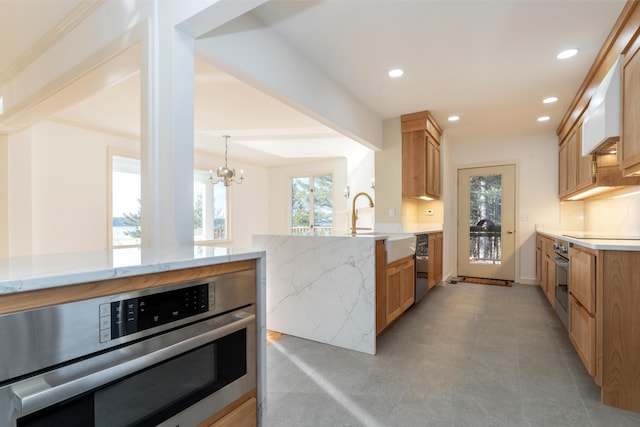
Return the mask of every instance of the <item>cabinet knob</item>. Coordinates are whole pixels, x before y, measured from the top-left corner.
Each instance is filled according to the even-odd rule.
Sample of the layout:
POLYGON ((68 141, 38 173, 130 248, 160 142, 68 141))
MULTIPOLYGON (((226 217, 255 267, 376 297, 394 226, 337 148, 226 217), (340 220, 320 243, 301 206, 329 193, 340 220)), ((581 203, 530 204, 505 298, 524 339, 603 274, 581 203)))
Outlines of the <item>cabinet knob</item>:
POLYGON ((514 230, 507 230, 507 234, 514 234, 514 230))

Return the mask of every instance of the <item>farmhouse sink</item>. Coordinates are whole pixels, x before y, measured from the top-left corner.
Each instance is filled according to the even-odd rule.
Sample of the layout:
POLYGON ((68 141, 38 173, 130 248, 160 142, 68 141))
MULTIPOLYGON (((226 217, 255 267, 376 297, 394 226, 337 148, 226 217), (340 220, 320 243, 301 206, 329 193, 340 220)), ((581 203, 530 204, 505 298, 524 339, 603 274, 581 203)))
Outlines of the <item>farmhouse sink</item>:
POLYGON ((415 254, 416 246, 416 236, 412 234, 396 234, 398 235, 391 234, 385 241, 385 245, 387 253, 387 264, 391 263, 395 261, 415 254))

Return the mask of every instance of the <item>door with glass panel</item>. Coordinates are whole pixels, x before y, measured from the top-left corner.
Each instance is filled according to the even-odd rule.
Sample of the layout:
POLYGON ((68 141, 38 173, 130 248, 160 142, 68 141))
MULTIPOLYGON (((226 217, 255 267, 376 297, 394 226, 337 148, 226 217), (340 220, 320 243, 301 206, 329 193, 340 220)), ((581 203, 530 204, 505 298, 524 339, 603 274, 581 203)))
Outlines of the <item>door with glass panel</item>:
POLYGON ((293 235, 330 235, 333 227, 333 178, 331 174, 325 175, 296 177, 291 180, 291 223, 293 235))
POLYGON ((513 281, 515 276, 515 165, 503 165, 458 170, 458 267, 458 276, 505 280, 513 281))

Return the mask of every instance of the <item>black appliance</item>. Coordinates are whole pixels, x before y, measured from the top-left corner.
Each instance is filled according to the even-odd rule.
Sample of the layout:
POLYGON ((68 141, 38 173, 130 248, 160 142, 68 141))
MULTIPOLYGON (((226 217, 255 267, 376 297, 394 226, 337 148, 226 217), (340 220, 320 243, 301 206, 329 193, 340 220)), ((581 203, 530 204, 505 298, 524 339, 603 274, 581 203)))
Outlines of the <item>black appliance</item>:
POLYGON ((556 239, 553 245, 554 252, 553 259, 555 263, 555 310, 566 329, 568 329, 568 314, 569 286, 568 278, 569 262, 568 256, 569 250, 569 242, 564 240, 556 239))
POLYGON ((429 256, 428 251, 428 234, 416 234, 416 241, 415 270, 416 273, 415 282, 415 303, 418 303, 426 294, 428 290, 428 260, 429 256))

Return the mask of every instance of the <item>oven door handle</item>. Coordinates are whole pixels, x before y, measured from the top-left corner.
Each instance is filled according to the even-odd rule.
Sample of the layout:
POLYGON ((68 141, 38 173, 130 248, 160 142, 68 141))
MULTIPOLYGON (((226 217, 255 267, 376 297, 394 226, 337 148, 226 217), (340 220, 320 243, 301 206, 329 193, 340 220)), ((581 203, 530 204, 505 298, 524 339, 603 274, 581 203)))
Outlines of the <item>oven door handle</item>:
MULTIPOLYGON (((65 381, 61 378, 59 384, 52 385, 48 382, 47 373, 13 384, 12 389, 22 416, 27 415, 114 381, 136 372, 184 353, 247 327, 255 321, 255 314, 246 312, 238 312, 233 315, 230 322, 209 331, 149 353, 131 359, 104 369, 89 373, 81 377, 65 381)), ((120 351, 127 351, 126 347, 120 351)))
POLYGON ((567 269, 569 268, 569 263, 566 259, 561 256, 557 255, 554 255, 552 258, 557 266, 562 268, 567 269))

